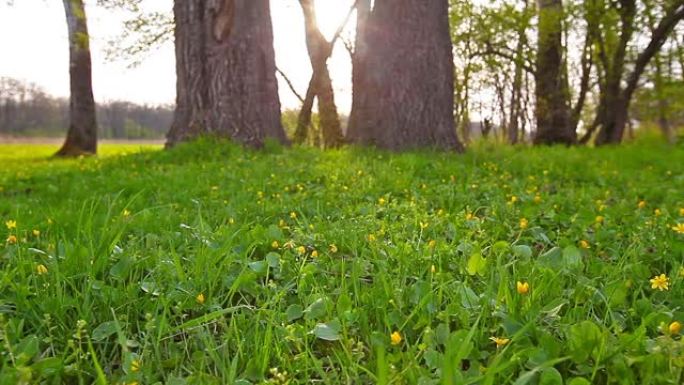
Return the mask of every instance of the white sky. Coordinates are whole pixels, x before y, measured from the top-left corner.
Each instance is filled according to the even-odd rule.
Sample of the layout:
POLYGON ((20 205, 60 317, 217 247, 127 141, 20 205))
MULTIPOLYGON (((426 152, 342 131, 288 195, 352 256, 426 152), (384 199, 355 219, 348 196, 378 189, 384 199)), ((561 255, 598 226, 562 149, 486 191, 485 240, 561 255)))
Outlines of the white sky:
MULTIPOLYGON (((10 7, 0 0, 0 76, 7 76, 36 83, 54 95, 67 96, 69 92, 67 32, 62 0, 14 0, 14 5, 10 7)), ((105 49, 109 41, 118 34, 127 16, 120 12, 108 11, 94 5, 96 0, 86 0, 92 49, 94 90, 96 101, 121 100, 155 104, 172 103, 175 99, 175 60, 172 40, 149 55, 138 67, 128 69, 125 60, 109 62, 105 59, 105 49)), ((276 62, 280 69, 288 75, 301 95, 305 94, 311 72, 305 45, 303 20, 297 0, 270 0, 275 39, 276 62)), ((329 65, 339 109, 347 113, 351 105, 351 65, 349 56, 339 40, 329 65)), ((319 23, 324 34, 330 38, 347 13, 352 0, 316 0, 319 23)), ((298 108, 300 103, 279 76, 279 90, 283 108, 298 108)), ((145 0, 145 7, 171 13, 173 0, 145 0)), ((352 32, 355 21, 352 17, 347 29, 352 32)))

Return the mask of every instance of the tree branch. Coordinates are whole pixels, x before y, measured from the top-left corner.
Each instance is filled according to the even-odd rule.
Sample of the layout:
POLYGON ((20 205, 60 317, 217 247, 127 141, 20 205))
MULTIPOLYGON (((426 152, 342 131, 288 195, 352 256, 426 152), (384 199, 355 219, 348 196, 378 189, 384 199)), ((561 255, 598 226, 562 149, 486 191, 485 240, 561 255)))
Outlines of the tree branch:
POLYGON ((302 103, 304 102, 304 98, 297 92, 293 84, 287 76, 281 69, 276 66, 276 70, 279 75, 283 78, 288 86, 292 92, 302 103))

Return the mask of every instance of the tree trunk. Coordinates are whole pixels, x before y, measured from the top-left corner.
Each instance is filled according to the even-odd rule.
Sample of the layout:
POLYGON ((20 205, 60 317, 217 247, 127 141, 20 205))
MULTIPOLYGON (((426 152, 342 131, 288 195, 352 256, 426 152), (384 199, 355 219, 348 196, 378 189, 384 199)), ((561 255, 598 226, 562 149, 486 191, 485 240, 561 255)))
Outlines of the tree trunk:
POLYGON ((456 135, 453 112, 454 80, 452 48, 450 36, 447 0, 376 0, 362 36, 363 55, 355 65, 354 94, 348 136, 351 142, 395 150, 420 147, 434 147, 462 150, 462 145, 456 135))
POLYGON ((315 5, 313 0, 299 0, 305 22, 306 42, 313 73, 311 84, 300 113, 295 137, 297 142, 302 142, 306 137, 306 133, 311 121, 311 112, 314 95, 318 100, 318 107, 323 138, 323 144, 325 148, 334 148, 342 144, 343 136, 334 97, 334 93, 327 65, 327 61, 332 52, 332 44, 327 41, 318 28, 315 11, 315 5))
POLYGON ((280 118, 280 105, 278 93, 269 0, 176 0, 174 5, 176 50, 177 86, 177 105, 173 124, 167 136, 167 146, 203 135, 231 138, 238 142, 256 147, 262 146, 268 137, 283 143, 287 142, 280 118))
POLYGON ((70 103, 69 107, 70 123, 66 139, 62 147, 55 155, 60 156, 77 156, 87 154, 95 154, 97 150, 97 125, 95 103, 93 95, 92 80, 91 59, 87 21, 83 0, 63 0, 68 29, 70 66, 70 103))
POLYGON ((569 92, 565 78, 564 61, 562 55, 562 29, 563 9, 562 0, 538 0, 539 21, 538 34, 538 47, 536 71, 536 86, 535 90, 537 102, 535 111, 537 123, 537 132, 534 140, 534 144, 552 144, 561 143, 570 145, 576 143, 576 134, 570 120, 569 92))
POLYGON ((668 118, 668 100, 665 94, 665 81, 662 66, 662 60, 657 54, 654 59, 655 74, 654 87, 657 100, 658 116, 658 125, 664 137, 668 143, 673 144, 675 143, 676 139, 668 118))
MULTIPOLYGON (((357 21, 354 48, 352 59, 352 112, 363 107, 360 103, 361 97, 363 94, 364 75, 368 52, 366 33, 369 19, 371 14, 371 0, 358 0, 356 4, 357 21)), ((348 123, 346 136, 349 140, 349 132, 350 120, 348 123)))
MULTIPOLYGON (((608 90, 608 95, 605 99, 605 106, 600 124, 601 128, 596 139, 596 145, 617 144, 621 142, 628 120, 628 111, 633 94, 637 87, 640 78, 649 62, 659 51, 676 25, 684 18, 684 2, 679 2, 667 9, 665 14, 653 31, 648 46, 638 55, 631 73, 627 76, 624 89, 621 89, 622 70, 617 73, 608 90), (609 95, 618 95, 613 98, 609 95)), ((630 36, 634 24, 624 23, 622 36, 630 36)), ((629 9, 627 15, 632 23, 636 10, 636 5, 629 9)), ((619 50, 617 54, 622 54, 621 59, 623 63, 625 54, 619 50)), ((623 39, 625 48, 628 39, 623 39)), ((620 70, 625 66, 619 66, 620 70)), ((602 105, 599 105, 600 113, 602 105)))

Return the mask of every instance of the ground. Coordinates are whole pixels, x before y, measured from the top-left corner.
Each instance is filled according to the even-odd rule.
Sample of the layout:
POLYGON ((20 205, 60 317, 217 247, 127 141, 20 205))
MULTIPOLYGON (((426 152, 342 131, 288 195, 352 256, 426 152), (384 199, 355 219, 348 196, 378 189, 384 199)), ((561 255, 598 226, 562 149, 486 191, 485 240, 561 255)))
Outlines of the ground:
POLYGON ((48 159, 57 146, 0 145, 0 384, 36 383, 123 384, 397 383, 410 384, 681 384, 684 379, 684 345, 679 331, 684 318, 684 148, 645 142, 612 148, 512 148, 479 144, 463 155, 427 152, 397 154, 350 148, 332 151, 268 146, 262 153, 207 141, 163 151, 157 146, 105 145, 99 157, 68 160, 48 159))

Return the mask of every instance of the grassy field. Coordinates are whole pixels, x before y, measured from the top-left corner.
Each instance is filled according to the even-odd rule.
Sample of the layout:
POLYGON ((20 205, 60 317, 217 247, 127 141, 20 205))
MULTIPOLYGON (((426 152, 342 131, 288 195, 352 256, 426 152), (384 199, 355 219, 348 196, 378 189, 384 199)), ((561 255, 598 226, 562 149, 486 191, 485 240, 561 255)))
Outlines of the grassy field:
POLYGON ((684 148, 645 143, 613 148, 515 148, 479 146, 462 155, 423 152, 400 155, 356 149, 322 152, 311 149, 269 147, 264 153, 246 151, 232 145, 202 142, 159 152, 157 147, 105 146, 97 159, 49 160, 54 146, 0 145, 0 384, 332 384, 681 384, 684 380, 684 351, 679 322, 684 323, 684 148))

